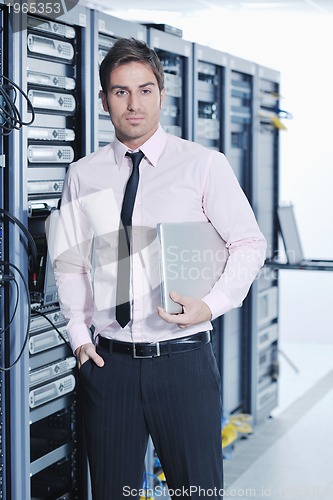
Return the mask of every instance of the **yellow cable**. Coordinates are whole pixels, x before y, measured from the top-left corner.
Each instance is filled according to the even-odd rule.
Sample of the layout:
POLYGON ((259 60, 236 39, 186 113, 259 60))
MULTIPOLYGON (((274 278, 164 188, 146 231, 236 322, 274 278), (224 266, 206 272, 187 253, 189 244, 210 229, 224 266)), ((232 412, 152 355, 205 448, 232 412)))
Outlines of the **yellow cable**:
POLYGON ((229 446, 235 441, 237 440, 238 434, 238 433, 234 425, 230 423, 228 423, 222 430, 222 448, 225 448, 229 446))

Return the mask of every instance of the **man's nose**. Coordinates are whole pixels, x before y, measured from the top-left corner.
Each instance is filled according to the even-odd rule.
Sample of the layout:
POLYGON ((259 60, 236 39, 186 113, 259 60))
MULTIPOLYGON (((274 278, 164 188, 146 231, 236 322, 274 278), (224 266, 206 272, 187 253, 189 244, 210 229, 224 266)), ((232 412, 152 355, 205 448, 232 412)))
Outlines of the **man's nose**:
POLYGON ((128 109, 131 110, 138 110, 140 107, 139 97, 136 95, 132 94, 129 96, 128 105, 128 109))

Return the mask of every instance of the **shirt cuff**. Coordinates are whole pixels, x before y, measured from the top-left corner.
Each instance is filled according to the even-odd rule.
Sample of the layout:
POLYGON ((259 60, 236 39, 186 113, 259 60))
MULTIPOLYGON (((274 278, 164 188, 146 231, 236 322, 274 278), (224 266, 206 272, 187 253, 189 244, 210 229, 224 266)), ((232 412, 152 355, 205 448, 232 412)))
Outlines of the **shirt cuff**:
POLYGON ((215 290, 215 292, 207 295, 202 299, 208 306, 212 312, 212 316, 211 320, 213 320, 229 311, 235 307, 233 305, 227 296, 222 292, 217 293, 215 290))
POLYGON ((82 345, 88 343, 92 343, 92 336, 90 331, 86 325, 77 323, 78 324, 68 325, 68 335, 71 346, 73 353, 75 353, 76 349, 82 345))

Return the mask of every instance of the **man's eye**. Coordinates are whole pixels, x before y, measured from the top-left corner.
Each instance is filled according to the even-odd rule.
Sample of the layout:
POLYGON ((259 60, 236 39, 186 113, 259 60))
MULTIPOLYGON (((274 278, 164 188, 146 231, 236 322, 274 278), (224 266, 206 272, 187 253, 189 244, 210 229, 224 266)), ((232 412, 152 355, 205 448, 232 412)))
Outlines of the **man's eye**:
POLYGON ((151 90, 149 89, 144 89, 143 88, 142 93, 146 94, 150 94, 151 92, 151 90))
POLYGON ((126 91, 124 90, 118 90, 117 92, 116 90, 116 95, 122 96, 126 94, 126 91))

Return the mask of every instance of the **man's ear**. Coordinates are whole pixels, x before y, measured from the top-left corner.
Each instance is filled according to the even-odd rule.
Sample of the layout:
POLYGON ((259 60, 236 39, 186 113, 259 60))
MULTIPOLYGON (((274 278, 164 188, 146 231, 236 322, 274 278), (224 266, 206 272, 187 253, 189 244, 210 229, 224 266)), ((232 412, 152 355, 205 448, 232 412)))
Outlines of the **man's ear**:
POLYGON ((102 103, 103 108, 105 112, 109 112, 109 108, 107 100, 105 95, 103 91, 101 89, 100 92, 100 96, 102 103))
POLYGON ((163 109, 165 100, 166 92, 165 86, 161 91, 160 94, 160 109, 163 109))

